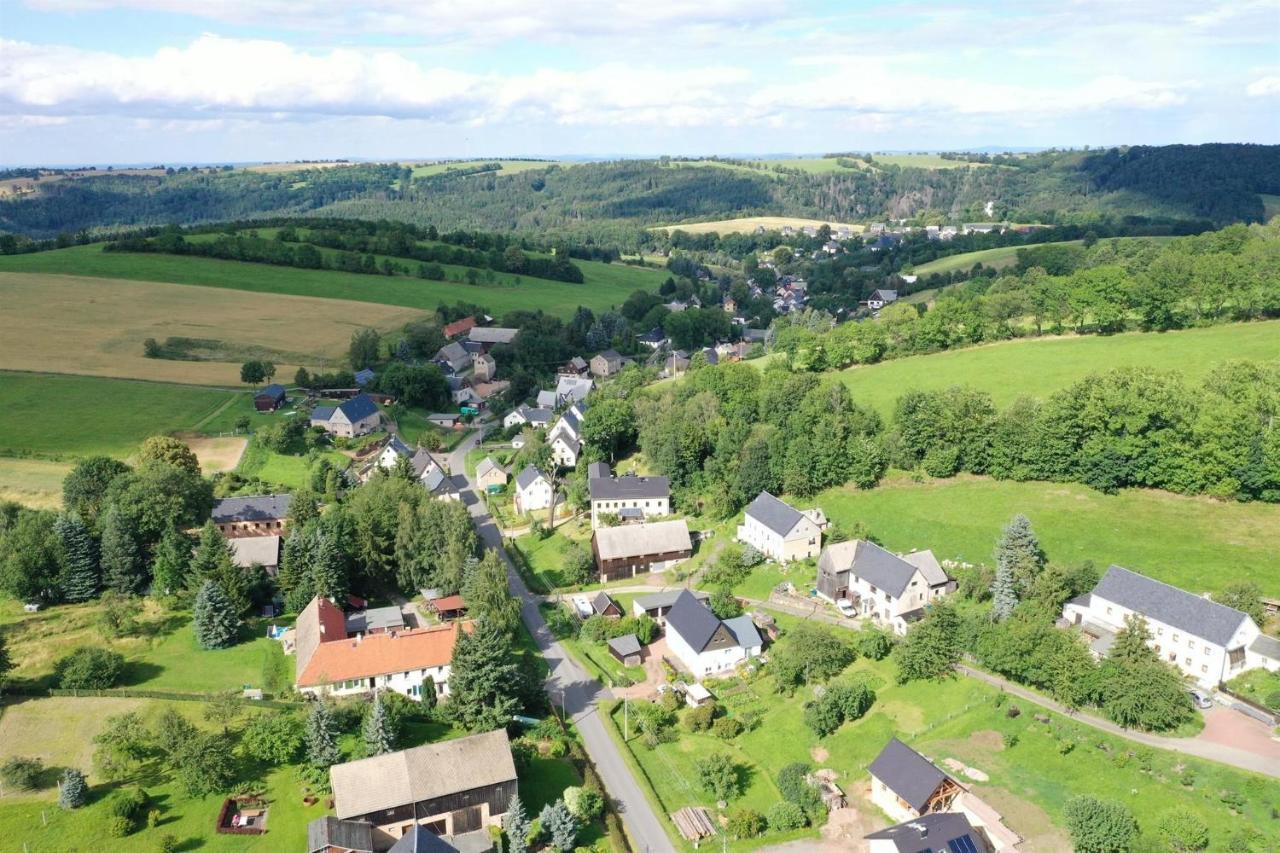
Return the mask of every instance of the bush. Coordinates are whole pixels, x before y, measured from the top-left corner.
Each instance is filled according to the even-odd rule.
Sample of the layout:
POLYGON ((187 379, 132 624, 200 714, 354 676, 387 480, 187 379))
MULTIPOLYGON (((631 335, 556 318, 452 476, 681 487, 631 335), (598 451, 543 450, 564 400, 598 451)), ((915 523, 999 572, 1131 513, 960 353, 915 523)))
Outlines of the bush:
POLYGON ((722 739, 729 740, 738 736, 743 731, 743 725, 737 718, 725 716, 719 719, 715 720, 712 726, 712 731, 714 735, 722 739))
POLYGON ((861 655, 872 660, 881 660, 889 655, 892 647, 892 643, 888 635, 884 632, 874 628, 865 628, 856 635, 855 644, 858 651, 861 655))
POLYGON ((88 788, 87 783, 82 772, 74 768, 67 768, 62 775, 59 790, 59 806, 64 809, 72 809, 82 807, 87 800, 88 788))
POLYGON ((1020 740, 1020 734, 1011 730, 1003 732, 1002 737, 1005 748, 1010 749, 1016 746, 1020 740))
POLYGON ((157 844, 157 853, 176 853, 179 845, 178 839, 173 834, 166 834, 160 838, 157 844))
POLYGON ((1267 694, 1264 700, 1265 705, 1272 710, 1280 711, 1280 689, 1267 694))
POLYGON ((1245 799, 1243 795, 1232 789, 1226 789, 1221 792, 1220 797, 1221 801, 1234 811, 1238 812, 1242 811, 1245 803, 1245 799))
POLYGON ((148 811, 146 822, 147 828, 152 829, 158 826, 161 820, 162 815, 160 809, 152 809, 148 811))
POLYGON ((106 689, 116 686, 124 668, 124 657, 118 653, 98 647, 80 647, 57 661, 54 667, 54 674, 60 687, 64 689, 106 689))
POLYGON ((584 823, 588 823, 601 815, 604 809, 604 801, 602 795, 596 790, 585 787, 572 787, 564 790, 564 800, 571 813, 584 823))
POLYGON ((139 788, 133 787, 119 789, 107 799, 107 810, 109 815, 128 819, 131 823, 140 816, 147 803, 147 794, 139 788))
POLYGON ((1113 853, 1127 850, 1139 831, 1130 809, 1120 803, 1084 795, 1072 797, 1064 806, 1064 815, 1067 828, 1073 838, 1074 850, 1078 853, 1113 853))
POLYGON ((1209 827, 1195 814, 1182 810, 1170 810, 1161 817, 1159 828, 1159 834, 1171 850, 1180 853, 1187 853, 1206 849, 1209 844, 1209 827))
POLYGON ((717 711, 716 703, 711 700, 685 713, 685 721, 686 727, 693 732, 707 731, 711 728, 717 711))
POLYGON ((122 838, 127 836, 134 830, 134 823, 129 818, 115 816, 108 819, 106 826, 106 834, 111 837, 118 838, 122 838))
POLYGON ((766 819, 758 812, 750 809, 742 808, 734 811, 728 817, 727 827, 729 834, 738 839, 754 838, 762 834, 766 826, 766 819))
POLYGON ((794 803, 789 801, 781 801, 773 805, 769 810, 767 816, 767 820, 770 830, 777 832, 784 832, 803 828, 808 822, 804 810, 794 803))
POLYGON ((700 785, 719 800, 727 801, 735 798, 741 794, 743 785, 742 776, 736 763, 727 754, 715 753, 695 762, 695 767, 700 785))
POLYGON ((43 769, 43 762, 38 758, 29 758, 17 756, 0 765, 0 778, 6 786, 20 790, 34 790, 37 786, 39 776, 43 769))

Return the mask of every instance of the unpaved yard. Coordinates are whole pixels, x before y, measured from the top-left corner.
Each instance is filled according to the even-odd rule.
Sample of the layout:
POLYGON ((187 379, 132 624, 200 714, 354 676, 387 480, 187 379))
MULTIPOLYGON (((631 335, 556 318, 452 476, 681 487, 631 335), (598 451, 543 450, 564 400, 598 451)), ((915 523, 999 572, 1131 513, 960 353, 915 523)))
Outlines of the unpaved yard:
POLYGON ((232 470, 238 465, 248 442, 247 437, 235 436, 225 436, 221 437, 183 437, 182 439, 197 456, 203 473, 207 475, 220 472, 232 470))

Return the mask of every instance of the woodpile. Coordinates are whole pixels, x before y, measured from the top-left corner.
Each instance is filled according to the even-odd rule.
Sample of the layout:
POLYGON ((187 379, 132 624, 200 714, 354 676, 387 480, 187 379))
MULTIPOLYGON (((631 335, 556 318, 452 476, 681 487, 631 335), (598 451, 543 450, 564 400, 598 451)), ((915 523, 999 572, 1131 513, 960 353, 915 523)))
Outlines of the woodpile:
POLYGON ((716 833, 716 827, 707 809, 702 807, 685 807, 669 815, 671 819, 685 839, 695 843, 704 838, 713 837, 716 833))

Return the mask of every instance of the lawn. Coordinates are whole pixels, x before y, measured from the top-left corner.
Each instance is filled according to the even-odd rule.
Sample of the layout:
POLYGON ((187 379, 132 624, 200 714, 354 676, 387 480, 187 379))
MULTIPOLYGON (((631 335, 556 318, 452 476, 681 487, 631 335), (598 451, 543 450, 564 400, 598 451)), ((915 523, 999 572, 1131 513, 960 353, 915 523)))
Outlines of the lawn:
POLYGON ((446 429, 429 422, 426 410, 412 409, 402 409, 397 424, 401 437, 412 446, 425 445, 425 436, 434 434, 440 442, 440 446, 443 451, 452 450, 469 432, 465 429, 446 429))
MULTIPOLYGON (((555 532, 541 540, 529 533, 516 539, 516 546, 523 556, 531 572, 548 589, 568 588, 569 584, 563 573, 566 550, 574 544, 586 544, 587 539, 581 538, 583 532, 581 524, 572 523, 557 528, 555 532)), ((540 511, 539 515, 545 522, 545 511, 540 511)))
MULTIPOLYGON (((238 266, 241 289, 186 287, 123 279, 146 278, 127 273, 132 260, 145 269, 162 256, 107 254, 88 246, 54 252, 42 260, 63 269, 48 269, 49 274, 10 272, 12 256, 0 257, 0 298, 8 322, 0 343, 0 365, 7 369, 117 377, 196 384, 238 386, 240 364, 249 359, 266 359, 278 365, 278 379, 290 380, 299 365, 329 369, 344 362, 352 332, 368 326, 387 332, 400 328, 419 313, 402 307, 313 298, 321 294, 301 289, 294 295, 244 292, 255 288, 260 274, 272 267, 238 266), (154 339, 162 344, 171 337, 188 339, 182 359, 144 357, 144 340, 154 339), (94 277, 97 261, 119 269, 119 276, 94 277)), ((196 258, 174 258, 175 263, 229 263, 196 258)), ((202 284, 198 276, 188 283, 202 284)))
POLYGON ((939 558, 991 563, 993 546, 1004 525, 1017 513, 1028 515, 1050 560, 1072 563, 1090 560, 1101 570, 1114 563, 1197 593, 1216 590, 1235 580, 1258 582, 1268 596, 1280 596, 1280 575, 1275 571, 1275 555, 1280 552, 1280 506, 1223 502, 1146 490, 1127 490, 1109 496, 1076 484, 998 481, 972 476, 916 482, 908 475, 896 473, 875 489, 863 491, 845 486, 822 493, 815 499, 831 520, 847 527, 860 522, 887 547, 900 552, 930 548, 939 558))
POLYGON ((347 300, 433 311, 441 304, 458 301, 483 304, 491 314, 500 315, 512 310, 539 309, 568 319, 580 304, 598 311, 620 304, 636 289, 656 289, 666 277, 665 271, 576 260, 587 280, 582 284, 525 278, 518 284, 471 285, 461 282, 436 282, 402 276, 390 277, 322 270, 312 270, 190 256, 102 252, 100 243, 53 251, 0 257, 0 272, 44 273, 159 282, 274 294, 347 300))
POLYGON ((318 458, 328 459, 341 471, 352 461, 344 454, 334 450, 321 450, 315 458, 310 455, 286 455, 267 450, 259 445, 250 443, 236 472, 247 478, 255 477, 264 481, 281 485, 291 489, 302 489, 309 481, 312 468, 318 458))
POLYGON ((71 463, 33 459, 0 457, 0 501, 11 501, 38 509, 60 509, 62 505, 62 481, 72 467, 71 463))
MULTIPOLYGON (((1247 671, 1237 676, 1230 681, 1226 685, 1231 691, 1264 707, 1272 707, 1267 700, 1280 694, 1280 672, 1271 672, 1260 668, 1247 671)), ((1280 706, 1275 709, 1280 711, 1280 706)))
POLYGON ((1043 398, 1092 374, 1120 367, 1145 367, 1182 372, 1188 383, 1198 382, 1215 366, 1230 359, 1280 360, 1280 319, 1257 323, 1231 324, 1164 333, 1131 333, 1108 336, 1091 335, 1019 340, 887 361, 879 364, 847 369, 837 373, 858 401, 890 417, 898 398, 908 390, 931 390, 963 384, 990 393, 998 406, 1004 407, 1023 394, 1043 398))

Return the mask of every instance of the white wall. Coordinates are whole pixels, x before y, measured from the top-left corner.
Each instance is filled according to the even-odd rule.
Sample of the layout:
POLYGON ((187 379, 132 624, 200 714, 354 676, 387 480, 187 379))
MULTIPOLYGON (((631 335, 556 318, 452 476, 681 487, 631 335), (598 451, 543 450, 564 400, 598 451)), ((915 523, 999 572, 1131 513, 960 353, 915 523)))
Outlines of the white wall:
POLYGON ((551 504, 551 488, 545 479, 538 479, 526 490, 517 490, 515 499, 517 511, 521 513, 549 508, 551 504))
POLYGON ((363 694, 375 690, 390 690, 418 700, 426 690, 433 690, 439 698, 448 696, 448 680, 451 666, 447 664, 441 666, 382 675, 374 677, 374 685, 370 687, 368 678, 312 687, 300 688, 301 692, 324 696, 347 696, 363 694))
POLYGON ((670 514, 670 507, 669 498, 657 498, 618 500, 591 500, 591 523, 593 531, 599 527, 599 514, 619 514, 623 508, 640 508, 646 518, 670 514))
MULTIPOLYGON (((668 647, 699 681, 705 677, 729 673, 748 656, 747 651, 738 646, 698 653, 668 624, 666 634, 668 647)), ((760 649, 756 647, 753 651, 758 655, 760 649)))

